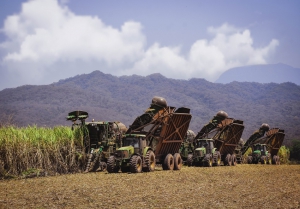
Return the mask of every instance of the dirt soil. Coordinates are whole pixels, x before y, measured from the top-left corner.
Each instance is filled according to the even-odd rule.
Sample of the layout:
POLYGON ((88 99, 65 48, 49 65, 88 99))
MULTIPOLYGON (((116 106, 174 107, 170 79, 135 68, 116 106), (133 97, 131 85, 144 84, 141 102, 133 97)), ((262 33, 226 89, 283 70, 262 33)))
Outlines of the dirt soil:
POLYGON ((47 177, 43 177, 26 179, 0 180, 0 208, 173 208, 276 208, 300 208, 300 165, 246 165, 248 164, 229 167, 222 166, 209 168, 195 167, 183 167, 181 171, 164 171, 159 167, 152 173, 131 174, 127 173, 109 174, 105 172, 101 172, 82 174, 75 174, 47 177))

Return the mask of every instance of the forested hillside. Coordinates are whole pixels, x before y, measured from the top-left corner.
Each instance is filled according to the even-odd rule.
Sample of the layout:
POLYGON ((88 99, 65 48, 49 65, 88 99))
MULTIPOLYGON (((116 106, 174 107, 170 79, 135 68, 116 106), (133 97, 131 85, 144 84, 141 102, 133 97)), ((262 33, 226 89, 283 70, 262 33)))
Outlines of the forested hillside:
POLYGON ((244 121, 245 128, 242 138, 247 139, 252 132, 259 128, 262 123, 268 123, 271 128, 278 127, 285 130, 287 142, 292 139, 300 139, 300 86, 290 83, 275 84, 275 83, 264 84, 249 82, 234 82, 227 84, 218 84, 209 82, 203 79, 177 80, 167 78, 159 74, 154 74, 144 77, 135 75, 118 77, 103 73, 99 71, 95 71, 89 74, 80 75, 48 85, 33 86, 29 85, 0 91, 0 116, 2 122, 13 116, 13 122, 19 126, 26 126, 34 123, 40 126, 71 125, 65 118, 70 111, 77 110, 89 111, 90 119, 101 120, 121 121, 128 126, 139 115, 149 106, 153 96, 160 96, 165 98, 170 106, 180 107, 184 106, 190 108, 193 117, 189 128, 196 132, 205 124, 220 110, 226 111, 232 117, 244 121))

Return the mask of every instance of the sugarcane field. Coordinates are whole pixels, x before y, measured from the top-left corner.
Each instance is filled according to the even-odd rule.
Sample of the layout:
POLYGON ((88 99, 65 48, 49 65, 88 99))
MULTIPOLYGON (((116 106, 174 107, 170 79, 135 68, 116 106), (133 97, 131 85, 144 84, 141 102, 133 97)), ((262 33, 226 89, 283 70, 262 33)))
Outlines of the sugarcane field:
POLYGON ((168 106, 164 98, 155 96, 152 100, 149 108, 141 115, 137 117, 129 127, 118 121, 88 121, 89 114, 85 111, 73 111, 68 113, 66 119, 72 122, 71 127, 58 126, 53 128, 32 126, 20 128, 11 125, 0 127, 0 178, 0 208, 143 208, 194 208, 198 207, 213 208, 300 208, 300 166, 289 161, 289 149, 282 145, 285 135, 284 130, 270 127, 267 123, 263 123, 245 142, 241 138, 244 127, 244 121, 232 118, 224 111, 220 111, 196 134, 188 128, 192 117, 189 108, 168 106))

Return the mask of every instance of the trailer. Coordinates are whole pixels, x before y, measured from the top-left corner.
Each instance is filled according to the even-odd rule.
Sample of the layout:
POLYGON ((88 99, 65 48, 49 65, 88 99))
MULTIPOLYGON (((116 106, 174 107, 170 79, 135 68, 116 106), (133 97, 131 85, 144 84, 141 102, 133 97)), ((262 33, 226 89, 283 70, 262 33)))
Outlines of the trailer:
POLYGON ((222 161, 224 165, 229 165, 227 166, 234 165, 234 167, 237 163, 237 158, 235 154, 235 150, 236 148, 239 144, 244 128, 243 121, 239 120, 236 120, 232 118, 228 118, 224 120, 218 125, 218 131, 214 136, 213 138, 214 142, 214 147, 220 152, 221 156, 221 161, 222 161))

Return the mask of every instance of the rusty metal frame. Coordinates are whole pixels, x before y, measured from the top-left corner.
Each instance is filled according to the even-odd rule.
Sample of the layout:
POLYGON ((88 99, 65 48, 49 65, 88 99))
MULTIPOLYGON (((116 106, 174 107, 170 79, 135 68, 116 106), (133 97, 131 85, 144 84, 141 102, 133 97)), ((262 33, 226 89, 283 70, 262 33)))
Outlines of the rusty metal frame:
POLYGON ((168 154, 173 154, 178 153, 181 145, 187 132, 192 117, 190 113, 185 113, 175 112, 176 108, 170 106, 163 108, 156 113, 152 118, 150 122, 131 130, 129 134, 146 134, 146 140, 149 141, 149 146, 152 146, 153 140, 157 140, 158 143, 156 144, 155 153, 157 160, 162 160, 163 157, 168 154), (147 131, 145 131, 144 128, 151 125, 153 126, 147 131))
POLYGON ((231 118, 227 118, 220 124, 220 128, 217 134, 213 137, 214 141, 214 145, 221 154, 233 154, 235 151, 235 149, 239 142, 243 132, 244 128, 243 122, 242 121, 238 121, 238 122, 231 118))

